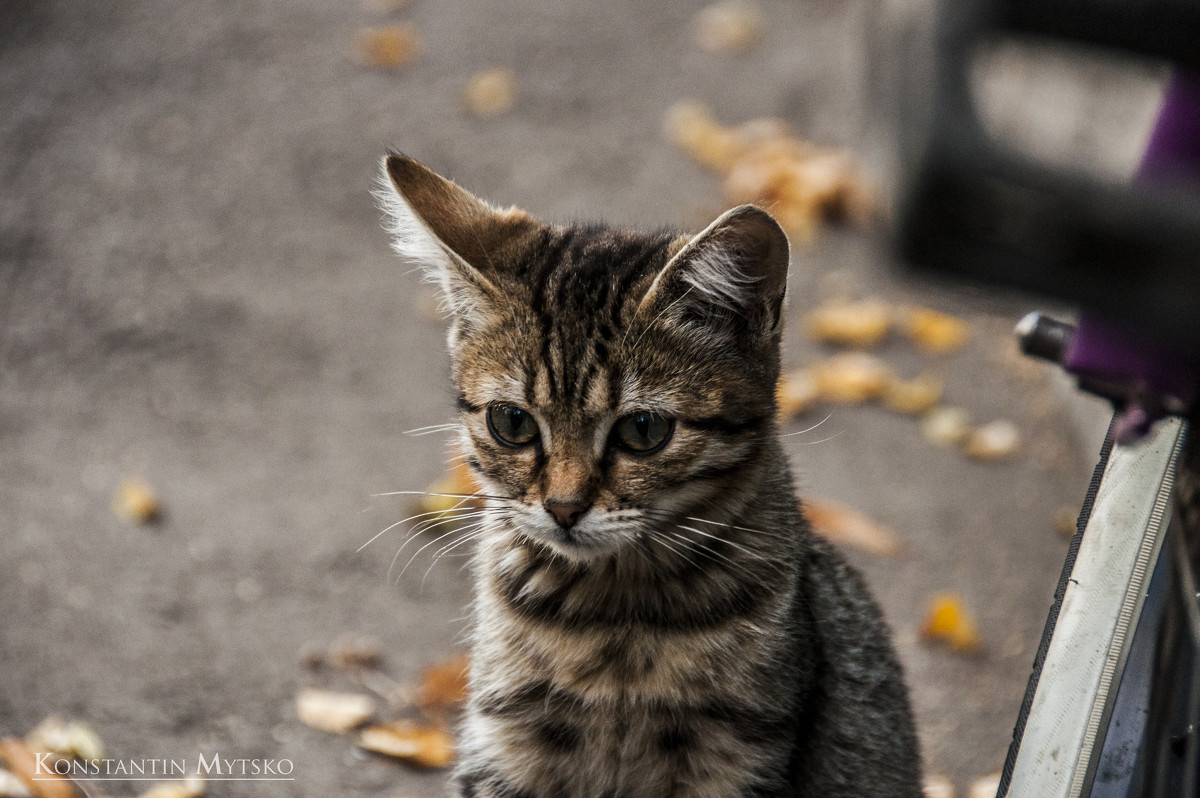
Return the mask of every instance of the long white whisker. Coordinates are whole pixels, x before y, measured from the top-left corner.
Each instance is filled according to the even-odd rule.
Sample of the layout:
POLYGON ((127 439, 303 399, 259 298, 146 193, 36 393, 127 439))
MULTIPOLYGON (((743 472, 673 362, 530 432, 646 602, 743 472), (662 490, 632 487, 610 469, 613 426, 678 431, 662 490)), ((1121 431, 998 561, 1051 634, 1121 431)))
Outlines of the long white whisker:
MULTIPOLYGON (((396 580, 397 584, 412 563, 422 552, 439 541, 443 540, 446 536, 454 534, 461 530, 464 527, 456 527, 446 532, 438 535, 424 545, 417 549, 406 563, 396 580)), ((427 528, 425 531, 429 531, 439 525, 467 519, 454 518, 445 520, 427 528)), ((485 510, 479 514, 482 516, 493 510, 485 510)))
MULTIPOLYGON (((413 556, 414 558, 422 551, 429 546, 448 536, 453 534, 458 529, 452 529, 434 537, 434 538, 419 549, 413 556)), ((397 561, 407 543, 413 539, 411 537, 405 544, 398 549, 391 562, 388 572, 388 578, 390 579, 397 561)), ((410 559, 395 579, 395 585, 399 583, 410 564, 411 566, 412 558, 410 559)))
POLYGON ((798 431, 782 434, 777 437, 781 438, 789 437, 797 435, 801 435, 814 430, 824 424, 832 417, 833 413, 831 411, 827 416, 820 421, 806 429, 798 431))
POLYGON ((474 509, 473 507, 463 507, 461 502, 453 507, 442 510, 429 511, 415 514, 394 523, 386 527, 357 549, 356 553, 360 552, 381 536, 392 529, 405 523, 427 516, 438 516, 448 513, 459 512, 474 509))
POLYGON ((690 549, 709 558, 715 562, 723 562, 745 575, 750 576, 752 573, 747 566, 715 551, 709 546, 705 546, 699 541, 693 541, 680 534, 676 533, 672 537, 679 542, 685 545, 690 549))
POLYGON ((773 535, 782 537, 779 533, 730 524, 691 516, 685 516, 683 520, 715 525, 732 529, 742 531, 763 535, 773 535))
POLYGON ((439 525, 453 522, 468 521, 479 516, 488 511, 477 508, 470 508, 473 512, 455 517, 428 520, 410 530, 409 535, 397 550, 388 569, 388 577, 390 578, 399 557, 412 541, 418 538, 420 534, 439 525))
POLYGON ((696 561, 688 554, 687 550, 682 550, 676 547, 673 543, 685 544, 687 541, 681 537, 676 537, 665 531, 658 531, 653 534, 652 539, 675 556, 683 559, 687 562, 694 565, 696 561))
POLYGON ((438 562, 456 548, 481 537, 489 532, 488 521, 485 520, 459 531, 467 532, 460 539, 456 540, 434 553, 431 564, 423 576, 421 582, 421 588, 423 592, 425 583, 429 574, 438 562))
POLYGON ((414 536, 425 532, 448 523, 472 520, 476 518, 484 517, 489 513, 498 512, 491 508, 469 508, 469 511, 463 513, 458 515, 441 518, 428 519, 413 527, 412 533, 414 536))
POLYGON ((487 531, 487 525, 492 520, 485 518, 470 525, 459 531, 470 531, 470 534, 458 540, 453 541, 435 552, 432 556, 435 561, 441 557, 444 556, 467 540, 473 539, 476 536, 482 534, 487 531))
POLYGON ((453 423, 446 423, 421 427, 403 431, 402 434, 406 436, 421 436, 435 433, 443 431, 457 429, 461 427, 460 423, 455 422, 453 423))
POLYGON ((847 430, 844 429, 826 438, 816 441, 801 441, 789 442, 788 446, 809 445, 816 445, 827 442, 836 438, 845 432, 847 430))
POLYGON ((405 490, 371 494, 371 498, 404 495, 436 496, 440 497, 473 499, 471 498, 482 498, 491 499, 499 501, 512 501, 511 497, 497 496, 478 492, 470 494, 460 493, 448 493, 428 491, 423 491, 405 490))
POLYGON ((682 525, 678 525, 680 529, 686 530, 710 539, 721 542, 740 550, 752 557, 761 560, 757 553, 746 547, 732 541, 703 531, 690 526, 682 525))

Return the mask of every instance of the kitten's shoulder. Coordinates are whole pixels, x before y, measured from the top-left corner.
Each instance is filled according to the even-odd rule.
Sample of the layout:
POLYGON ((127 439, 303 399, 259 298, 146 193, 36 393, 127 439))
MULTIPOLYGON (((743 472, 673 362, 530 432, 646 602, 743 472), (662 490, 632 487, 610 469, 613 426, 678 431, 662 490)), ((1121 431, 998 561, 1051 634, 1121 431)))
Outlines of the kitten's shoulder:
POLYGON ((919 746, 909 707, 902 668, 892 646, 890 630, 862 575, 828 542, 813 534, 806 521, 801 533, 806 544, 795 613, 803 620, 799 632, 814 648, 818 665, 800 742, 803 762, 800 769, 805 796, 919 796, 920 770, 919 746))

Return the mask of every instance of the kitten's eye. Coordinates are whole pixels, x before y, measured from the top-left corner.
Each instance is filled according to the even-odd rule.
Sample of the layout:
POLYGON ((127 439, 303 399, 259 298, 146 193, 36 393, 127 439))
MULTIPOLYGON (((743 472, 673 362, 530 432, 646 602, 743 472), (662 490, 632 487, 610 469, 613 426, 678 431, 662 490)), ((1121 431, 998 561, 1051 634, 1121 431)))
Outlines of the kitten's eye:
POLYGON ((638 411, 620 418, 616 423, 614 428, 618 441, 624 448, 640 453, 649 453, 662 447, 670 437, 674 428, 674 421, 649 411, 638 411))
POLYGON ((512 447, 521 446, 529 443, 537 436, 538 430, 536 423, 529 412, 517 407, 506 405, 492 405, 487 412, 487 421, 489 431, 496 440, 505 445, 512 447))

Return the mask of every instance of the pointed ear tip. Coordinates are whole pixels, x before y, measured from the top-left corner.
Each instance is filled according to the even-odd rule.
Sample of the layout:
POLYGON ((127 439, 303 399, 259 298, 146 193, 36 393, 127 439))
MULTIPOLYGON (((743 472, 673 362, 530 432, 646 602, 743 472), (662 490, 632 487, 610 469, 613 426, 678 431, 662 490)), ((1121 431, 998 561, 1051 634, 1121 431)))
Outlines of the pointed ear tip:
POLYGON ((775 218, 767 209, 755 204, 743 204, 732 209, 729 213, 730 217, 753 219, 778 228, 783 229, 775 218))
POLYGON ((755 226, 761 234, 772 241, 784 253, 790 253, 790 242, 782 226, 769 211, 757 205, 751 204, 744 204, 729 211, 726 215, 728 220, 755 226))
POLYGON ((383 159, 383 170, 395 181, 411 175, 416 171, 428 170, 418 161, 397 151, 389 149, 383 159))

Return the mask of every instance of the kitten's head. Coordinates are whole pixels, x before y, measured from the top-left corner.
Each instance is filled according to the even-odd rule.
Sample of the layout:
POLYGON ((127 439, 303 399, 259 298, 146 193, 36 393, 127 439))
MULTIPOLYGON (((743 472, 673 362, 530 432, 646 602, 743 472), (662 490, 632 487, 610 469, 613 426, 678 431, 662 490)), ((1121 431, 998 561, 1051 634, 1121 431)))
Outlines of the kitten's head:
POLYGON ((761 453, 774 428, 781 312, 789 259, 787 238, 768 213, 748 205, 728 211, 698 235, 640 234, 601 227, 546 225, 515 208, 499 210, 405 156, 386 157, 380 199, 388 215, 396 250, 438 283, 451 320, 449 343, 468 459, 490 494, 508 497, 497 509, 528 537, 572 559, 585 560, 637 545, 662 527, 736 505, 754 492, 761 474, 761 453))

